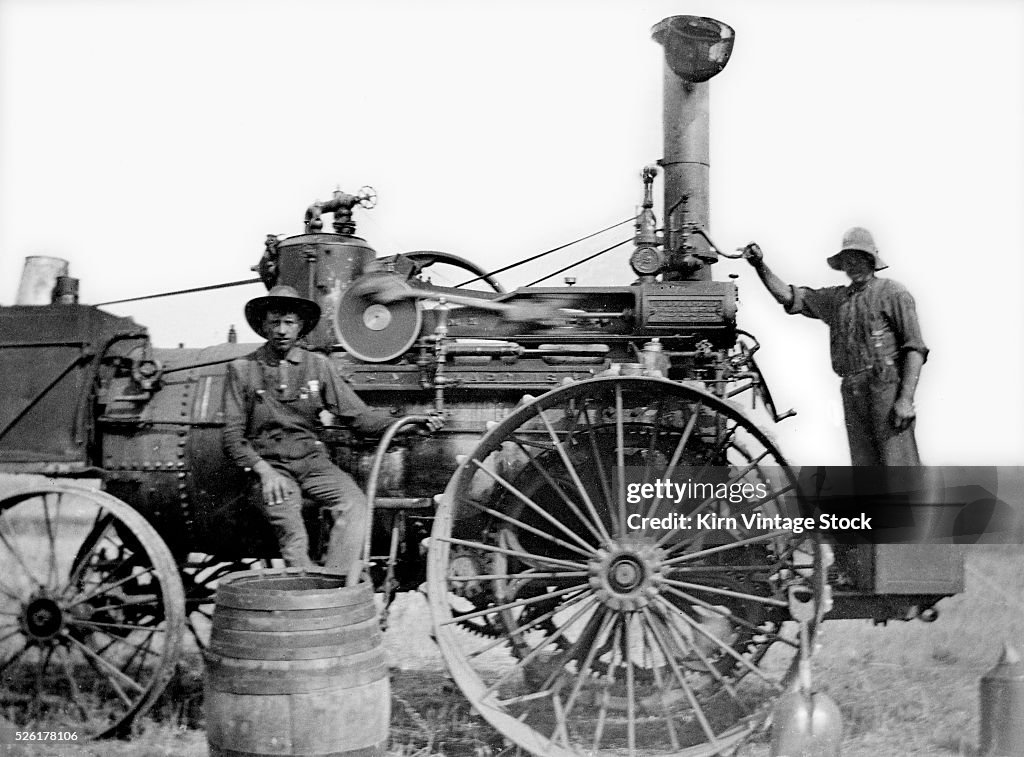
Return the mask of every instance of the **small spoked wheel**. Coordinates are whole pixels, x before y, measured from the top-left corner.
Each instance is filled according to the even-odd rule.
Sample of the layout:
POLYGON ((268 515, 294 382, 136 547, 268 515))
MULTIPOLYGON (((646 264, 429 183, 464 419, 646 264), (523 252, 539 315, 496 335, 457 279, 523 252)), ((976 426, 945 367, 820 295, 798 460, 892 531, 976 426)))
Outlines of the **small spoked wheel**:
POLYGON ((185 624, 184 595, 178 569, 164 541, 140 514, 109 494, 68 483, 53 482, 35 486, 15 486, 16 492, 0 491, 0 581, 0 712, 18 727, 40 731, 72 732, 82 739, 119 733, 156 701, 175 671, 185 624))
POLYGON ((454 474, 438 511, 428 559, 428 589, 437 640, 453 677, 475 708, 502 734, 526 750, 542 755, 714 755, 732 748, 764 722, 774 700, 788 689, 796 674, 800 649, 799 629, 788 613, 792 595, 814 604, 812 634, 826 602, 825 554, 817 540, 778 524, 797 512, 796 482, 772 441, 739 410, 700 388, 655 378, 607 377, 566 385, 522 406, 489 432, 454 474))

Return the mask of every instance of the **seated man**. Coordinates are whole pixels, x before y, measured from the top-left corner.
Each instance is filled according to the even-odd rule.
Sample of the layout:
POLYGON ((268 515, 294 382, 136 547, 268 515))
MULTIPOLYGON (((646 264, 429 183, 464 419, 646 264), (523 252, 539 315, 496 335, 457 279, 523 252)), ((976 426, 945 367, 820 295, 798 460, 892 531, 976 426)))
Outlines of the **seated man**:
POLYGON ((330 507, 335 518, 324 566, 344 574, 357 567, 368 524, 366 497, 353 479, 331 462, 316 434, 321 411, 328 410, 361 432, 382 432, 394 419, 387 412, 370 409, 333 370, 327 357, 297 346, 297 341, 315 327, 321 314, 318 304, 298 296, 290 286, 276 286, 266 295, 249 301, 244 312, 250 326, 268 341, 260 349, 228 364, 224 400, 224 446, 229 457, 239 466, 253 470, 261 479, 263 512, 275 532, 283 559, 289 567, 310 567, 309 539, 301 512, 303 493, 320 506, 330 507))

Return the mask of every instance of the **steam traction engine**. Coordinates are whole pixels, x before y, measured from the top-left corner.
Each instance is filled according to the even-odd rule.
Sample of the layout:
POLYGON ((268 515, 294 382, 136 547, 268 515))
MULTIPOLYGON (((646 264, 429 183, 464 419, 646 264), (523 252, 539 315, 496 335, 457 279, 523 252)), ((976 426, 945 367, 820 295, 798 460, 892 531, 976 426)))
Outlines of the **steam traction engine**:
MULTIPOLYGON (((375 507, 367 570, 385 597, 426 584, 437 640, 454 680, 479 713, 510 740, 537 754, 602 753, 708 755, 727 751, 754 730, 794 677, 800 646, 793 615, 809 618, 810 633, 830 607, 828 546, 813 535, 743 528, 741 514, 796 514, 796 481, 766 428, 779 418, 753 358, 757 341, 736 327, 736 286, 710 277, 719 253, 708 235, 708 80, 726 65, 734 41, 730 27, 710 19, 678 15, 656 24, 652 35, 665 49, 664 228, 658 230, 653 209, 654 167, 643 171, 643 202, 635 221, 632 284, 606 287, 528 287, 508 292, 474 263, 433 250, 380 258, 355 232, 353 212, 376 201, 369 187, 307 208, 302 235, 269 239, 256 269, 267 287, 284 282, 321 304, 324 318, 307 339, 373 406, 389 408, 397 421, 381 441, 354 438, 327 419, 324 438, 337 462, 361 478, 375 507), (697 497, 640 496, 641 484, 665 480, 712 486, 697 497), (433 410, 445 414, 446 427, 431 438, 395 434, 433 410), (440 266, 462 270, 476 288, 436 286, 429 277, 440 266), (727 527, 698 529, 685 525, 700 515, 733 519, 727 527), (747 484, 756 496, 722 496, 747 484)), ((53 304, 0 307, 0 375, 5 389, 0 415, 0 530, 0 667, 3 713, 13 721, 94 734, 115 733, 152 704, 170 678, 188 630, 198 635, 218 576, 276 556, 276 544, 251 503, 252 481, 225 458, 221 445, 221 401, 226 363, 255 346, 229 343, 202 349, 154 349, 142 327, 62 295, 53 304)), ((936 602, 943 588, 887 604, 894 616, 936 602)), ((322 533, 319 515, 310 513, 311 532, 322 533)))

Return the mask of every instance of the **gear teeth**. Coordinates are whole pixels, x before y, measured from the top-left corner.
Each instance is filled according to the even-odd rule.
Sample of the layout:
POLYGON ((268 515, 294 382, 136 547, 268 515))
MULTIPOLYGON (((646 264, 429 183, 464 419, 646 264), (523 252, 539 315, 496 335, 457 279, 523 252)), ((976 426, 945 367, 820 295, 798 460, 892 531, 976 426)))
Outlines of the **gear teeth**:
POLYGON ((521 398, 518 404, 520 407, 528 405, 532 403, 537 399, 536 396, 529 394, 524 394, 521 398))

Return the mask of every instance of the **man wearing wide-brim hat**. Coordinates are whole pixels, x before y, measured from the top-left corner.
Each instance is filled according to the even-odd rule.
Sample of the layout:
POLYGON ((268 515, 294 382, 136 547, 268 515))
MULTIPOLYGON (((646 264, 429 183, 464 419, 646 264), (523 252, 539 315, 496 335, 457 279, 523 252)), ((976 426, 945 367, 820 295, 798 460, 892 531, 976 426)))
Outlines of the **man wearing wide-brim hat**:
POLYGON ((914 395, 928 350, 922 338, 913 297, 904 286, 890 279, 876 277, 874 273, 887 267, 879 255, 873 236, 866 228, 854 227, 845 232, 839 251, 826 259, 829 266, 848 275, 851 284, 817 289, 787 285, 766 266, 763 253, 755 242, 744 247, 744 256, 754 268, 770 293, 788 312, 822 320, 829 326, 832 367, 842 379, 841 389, 852 465, 917 466, 920 462, 914 431, 914 395))
POLYGON ((324 566, 348 574, 358 563, 367 525, 367 499, 354 480, 332 463, 317 436, 321 412, 325 409, 363 433, 380 432, 394 420, 389 414, 369 408, 336 373, 325 356, 299 347, 297 342, 316 327, 321 311, 316 303, 300 297, 291 286, 276 286, 265 296, 255 298, 245 305, 245 317, 252 328, 268 341, 251 355, 232 361, 227 368, 224 401, 224 448, 236 465, 254 471, 261 479, 263 511, 278 538, 281 555, 288 566, 307 567, 313 564, 309 554, 309 540, 301 510, 303 493, 319 506, 331 508, 335 518, 324 566))

